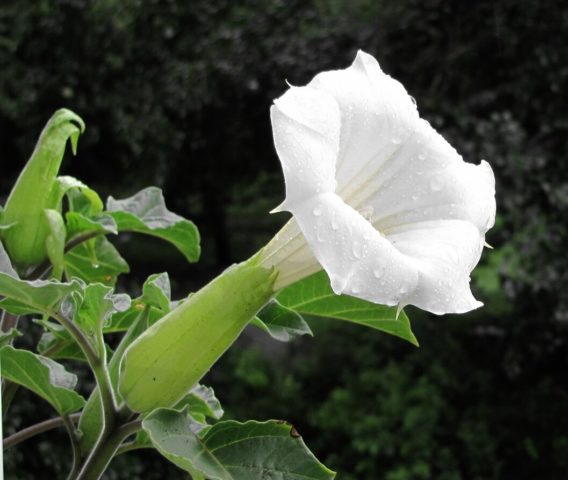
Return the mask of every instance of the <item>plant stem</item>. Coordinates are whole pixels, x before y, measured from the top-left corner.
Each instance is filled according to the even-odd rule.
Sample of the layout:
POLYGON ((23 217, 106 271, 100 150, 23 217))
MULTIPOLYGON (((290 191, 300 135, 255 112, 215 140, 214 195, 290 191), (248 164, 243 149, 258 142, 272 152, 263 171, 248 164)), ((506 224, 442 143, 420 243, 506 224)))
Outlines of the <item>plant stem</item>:
POLYGON ((114 456, 123 440, 140 430, 142 420, 138 419, 122 425, 112 431, 102 442, 98 441, 95 447, 84 464, 81 470, 74 480, 98 480, 101 476, 114 456))
POLYGON ((90 342, 79 328, 75 324, 64 317, 64 316, 54 312, 50 312, 52 317, 56 319, 59 323, 66 328, 82 350, 94 374, 98 386, 101 392, 101 397, 103 401, 103 407, 113 412, 116 410, 114 396, 106 367, 104 347, 100 356, 93 347, 90 342))
MULTIPOLYGON (((2 390, 2 403, 1 407, 2 413, 2 418, 4 418, 13 399, 18 389, 18 385, 13 383, 6 379, 4 379, 1 386, 2 390)), ((20 316, 12 314, 6 311, 3 311, 0 329, 3 332, 7 332, 11 329, 17 327, 20 316)))
POLYGON ((2 417, 4 418, 6 415, 12 401, 19 387, 19 385, 12 382, 6 379, 4 379, 2 390, 2 417))
POLYGON ((153 448, 152 445, 148 444, 139 444, 134 441, 133 441, 121 445, 117 450, 114 456, 118 456, 125 453, 132 451, 143 449, 148 449, 153 448))
MULTIPOLYGON (((3 447, 5 450, 14 446, 30 438, 42 433, 61 426, 65 426, 66 419, 65 421, 63 417, 56 417, 33 425, 23 429, 4 439, 3 442, 3 447)), ((71 424, 79 419, 80 415, 81 414, 77 413, 68 416, 69 423, 71 424)))
MULTIPOLYGON (((48 259, 35 267, 26 277, 32 279, 37 279, 44 278, 48 275, 52 268, 52 266, 48 259)), ((64 252, 66 253, 72 249, 76 246, 82 243, 105 233, 101 232, 90 232, 83 235, 78 236, 74 238, 65 245, 64 252)))
POLYGON ((68 476, 68 480, 72 480, 77 474, 79 470, 81 463, 81 450, 79 440, 75 426, 72 422, 69 416, 66 415, 61 417, 70 439, 73 456, 72 465, 70 472, 68 476))

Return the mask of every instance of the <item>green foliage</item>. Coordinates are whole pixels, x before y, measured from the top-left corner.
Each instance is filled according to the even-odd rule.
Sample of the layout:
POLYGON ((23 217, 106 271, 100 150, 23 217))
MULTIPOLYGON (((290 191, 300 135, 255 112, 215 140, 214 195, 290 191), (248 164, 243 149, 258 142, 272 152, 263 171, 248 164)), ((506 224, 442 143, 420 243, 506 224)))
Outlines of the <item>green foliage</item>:
POLYGON ((85 404, 84 399, 73 390, 77 382, 77 377, 66 371, 62 365, 48 358, 36 355, 29 351, 16 349, 9 345, 0 348, 0 360, 2 367, 2 376, 6 379, 28 388, 51 404, 60 415, 65 415, 80 410, 85 404))
POLYGON ((47 255, 57 260, 56 269, 62 270, 62 250, 65 234, 63 223, 57 216, 60 205, 60 198, 57 193, 56 178, 63 156, 66 142, 69 138, 74 153, 76 153, 78 138, 85 128, 82 119, 69 110, 61 109, 56 112, 47 123, 29 160, 10 193, 4 209, 3 223, 14 225, 4 232, 4 242, 13 262, 25 268, 43 261, 47 255))
POLYGON ((302 314, 348 321, 379 330, 397 336, 417 346, 417 341, 412 332, 408 318, 404 312, 397 313, 396 307, 387 307, 344 295, 335 295, 332 290, 326 272, 320 271, 280 291, 276 298, 281 305, 302 314))
MULTIPOLYGON (((70 249, 65 255, 65 274, 68 279, 73 278, 79 278, 88 283, 96 282, 112 286, 116 284, 118 276, 124 273, 128 273, 130 269, 127 263, 112 243, 105 236, 99 236, 89 242, 80 244, 70 249)), ((105 232, 102 229, 100 233, 105 232)))
POLYGON ((130 231, 152 235, 172 243, 186 258, 190 262, 196 261, 199 257, 200 252, 198 231, 194 224, 180 216, 169 211, 166 207, 161 190, 155 187, 148 187, 129 198, 122 200, 116 200, 111 196, 107 201, 107 209, 116 223, 118 232, 130 231))
POLYGON ((334 474, 320 463, 316 459, 308 450, 293 426, 284 422, 272 421, 262 423, 253 421, 242 423, 232 421, 220 422, 196 434, 186 413, 167 409, 158 409, 145 418, 142 425, 153 445, 168 459, 191 474, 193 479, 236 480, 259 480, 277 475, 281 478, 293 479, 298 478, 321 480, 334 478, 334 474))
MULTIPOLYGON (((397 435, 391 430, 399 445, 418 445, 413 452, 377 455, 374 468, 402 478, 424 475, 420 462, 444 466, 444 473, 431 466, 432 478, 562 478, 566 471, 566 325, 568 303, 566 251, 568 196, 566 186, 566 109, 560 95, 566 84, 566 2, 480 1, 476 2, 337 0, 311 2, 270 0, 167 2, 111 1, 63 0, 50 4, 33 0, 5 1, 0 6, 0 126, 3 130, 1 190, 7 193, 46 118, 62 104, 88 115, 89 128, 81 139, 81 160, 65 166, 98 189, 128 195, 149 182, 161 184, 173 209, 196 220, 206 241, 202 269, 188 270, 178 256, 163 249, 136 249, 141 241, 129 242, 129 261, 141 261, 121 287, 142 283, 148 273, 167 270, 174 274, 173 292, 191 288, 236 258, 244 258, 271 236, 283 220, 263 215, 282 199, 282 184, 267 122, 268 105, 286 88, 283 78, 299 86, 319 71, 348 64, 359 47, 377 56, 384 70, 400 80, 418 101, 421 113, 471 162, 485 157, 497 171, 499 223, 488 239, 496 250, 484 254, 483 264, 473 272, 473 286, 486 308, 469 318, 413 321, 423 347, 408 359, 406 345, 399 341, 391 348, 350 324, 330 324, 330 334, 316 329, 316 342, 291 343, 289 353, 276 358, 290 369, 276 374, 251 352, 239 352, 241 359, 213 372, 228 378, 230 409, 244 415, 254 409, 259 419, 278 414, 300 425, 305 416, 309 424, 300 428, 320 455, 330 459, 344 478, 368 457, 352 448, 350 427, 355 415, 335 409, 343 436, 338 459, 330 458, 338 442, 302 408, 300 419, 292 416, 299 398, 307 398, 315 410, 322 408, 345 373, 365 369, 382 374, 387 355, 394 356, 392 369, 408 381, 397 383, 401 399, 425 376, 434 398, 444 398, 437 427, 397 435), (350 352, 369 341, 372 345, 355 358, 350 352), (430 333, 417 329, 426 322, 430 333)), ((65 473, 43 453, 60 447, 44 440, 25 447, 26 453, 7 451, 8 478, 62 477, 65 473)), ((112 478, 176 479, 175 473, 149 455, 118 457, 112 478)), ((21 414, 26 397, 7 421, 9 430, 34 420, 21 414)), ((354 396, 365 399, 361 380, 348 385, 354 396)), ((82 253, 85 268, 97 263, 87 248, 82 253)), ((93 267, 89 281, 107 282, 93 267)), ((425 394, 416 407, 432 412, 425 394)), ((371 417, 382 416, 369 398, 365 409, 375 408, 371 417)), ((137 317, 134 308, 114 318, 137 317)), ((373 433, 367 433, 365 443, 374 443, 373 433)))
POLYGON ((273 338, 277 340, 286 342, 303 335, 313 335, 307 323, 297 311, 284 307, 277 300, 272 299, 257 315, 250 323, 259 328, 267 333, 273 338))

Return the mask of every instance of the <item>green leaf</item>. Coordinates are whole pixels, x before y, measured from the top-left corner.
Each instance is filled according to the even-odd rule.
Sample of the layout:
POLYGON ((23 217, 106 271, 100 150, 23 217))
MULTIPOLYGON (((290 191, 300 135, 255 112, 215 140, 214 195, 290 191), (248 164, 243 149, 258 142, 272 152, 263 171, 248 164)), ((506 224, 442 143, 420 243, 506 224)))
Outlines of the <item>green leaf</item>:
POLYGON ((107 209, 116 221, 119 231, 131 231, 155 236, 171 243, 191 262, 195 262, 200 256, 199 232, 193 223, 176 214, 169 211, 166 207, 161 190, 155 187, 149 187, 126 199, 120 200, 109 197, 107 201, 107 209))
POLYGON ((165 313, 170 312, 171 292, 171 288, 168 274, 164 272, 164 273, 150 275, 143 286, 143 296, 138 300, 146 304, 159 308, 165 313))
POLYGON ((51 316, 59 311, 60 305, 65 297, 73 292, 81 290, 82 286, 76 279, 68 283, 38 280, 32 281, 24 281, 9 275, 10 274, 0 272, 0 296, 7 297, 0 301, 0 308, 17 315, 35 313, 39 313, 46 314, 51 316))
POLYGON ((299 336, 306 335, 314 336, 309 326, 299 313, 281 305, 278 301, 273 299, 263 308, 251 322, 251 324, 261 329, 277 340, 287 342, 299 336))
POLYGON ((0 244, 0 272, 4 273, 14 278, 19 278, 17 273, 13 267, 10 259, 1 241, 0 244))
POLYGON ((220 422, 209 428, 205 429, 198 435, 192 431, 191 422, 186 413, 168 409, 157 409, 144 419, 142 425, 155 448, 173 463, 192 474, 196 472, 206 478, 213 480, 264 480, 268 478, 277 478, 281 480, 322 480, 333 479, 335 474, 316 459, 306 446, 292 425, 278 421, 259 422, 253 421, 242 423, 231 421, 220 422))
POLYGON ((46 238, 46 251, 49 259, 53 266, 53 277, 57 279, 61 279, 64 266, 64 258, 65 240, 67 234, 65 224, 61 215, 58 211, 51 209, 46 209, 44 212, 48 227, 48 234, 46 238))
POLYGON ((50 358, 56 360, 60 359, 86 362, 87 360, 78 344, 67 334, 68 338, 62 339, 50 332, 45 332, 40 339, 37 345, 37 351, 42 355, 48 356, 50 358))
POLYGON ((151 274, 144 283, 142 296, 133 300, 129 309, 123 312, 114 313, 104 328, 105 333, 119 332, 127 330, 146 306, 150 307, 148 311, 148 324, 152 325, 164 315, 169 312, 172 307, 172 303, 170 299, 171 291, 169 277, 167 273, 151 274))
MULTIPOLYGON (((131 322, 126 333, 122 338, 113 355, 109 355, 108 371, 111 384, 116 393, 118 403, 122 400, 117 388, 120 365, 124 352, 127 348, 148 326, 148 320, 150 316, 150 307, 135 311, 136 315, 131 322)), ((80 440, 82 451, 89 452, 93 447, 100 434, 103 425, 101 397, 97 386, 92 392, 82 413, 79 424, 79 428, 83 434, 80 440)))
POLYGON ((125 311, 129 309, 131 301, 129 296, 125 294, 113 294, 113 289, 100 283, 93 283, 86 286, 82 292, 74 292, 63 301, 61 308, 63 314, 68 318, 72 318, 74 323, 76 324, 91 337, 96 338, 108 318, 115 312, 125 311))
POLYGON ((40 356, 26 350, 19 350, 9 346, 5 346, 0 349, 0 362, 2 366, 2 377, 27 388, 43 398, 51 404, 61 416, 80 410, 85 403, 84 399, 73 390, 78 378, 65 370, 63 366, 48 358, 40 356))
POLYGON ((0 347, 10 344, 15 338, 20 336, 22 335, 16 328, 12 328, 6 332, 0 332, 0 347))
POLYGON ((99 234, 103 235, 108 234, 118 234, 116 223, 111 215, 105 214, 100 214, 89 217, 80 213, 71 211, 66 213, 67 231, 67 238, 70 240, 79 236, 94 234, 99 234))
POLYGON ((65 273, 67 278, 78 277, 88 283, 99 282, 113 287, 119 275, 130 271, 129 266, 116 249, 105 237, 101 236, 93 240, 94 246, 92 252, 85 243, 78 245, 65 254, 65 273))
POLYGON ((280 304, 303 315, 310 315, 347 321, 379 330, 404 339, 417 346, 418 342, 412 332, 409 320, 404 311, 401 311, 397 319, 397 308, 380 305, 345 295, 336 295, 330 287, 329 280, 325 272, 321 271, 281 290, 276 297, 280 304))
POLYGON ((97 193, 78 179, 68 176, 61 176, 56 178, 53 194, 56 198, 57 205, 61 201, 64 195, 67 195, 70 211, 82 213, 88 215, 92 215, 101 213, 103 209, 103 205, 102 201, 97 193))
POLYGON ((197 384, 190 391, 176 406, 176 408, 187 407, 190 414, 196 421, 205 424, 207 417, 218 420, 224 415, 224 411, 212 388, 197 384))

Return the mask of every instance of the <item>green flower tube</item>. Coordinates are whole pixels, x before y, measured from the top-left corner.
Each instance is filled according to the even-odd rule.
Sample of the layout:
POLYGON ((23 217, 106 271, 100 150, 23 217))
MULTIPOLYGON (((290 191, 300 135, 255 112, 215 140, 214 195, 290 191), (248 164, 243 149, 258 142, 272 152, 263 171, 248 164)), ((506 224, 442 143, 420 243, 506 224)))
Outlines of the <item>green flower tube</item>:
POLYGON ((44 128, 29 160, 22 171, 11 192, 6 203, 2 224, 12 226, 3 233, 4 244, 12 260, 18 267, 23 268, 41 263, 47 257, 45 241, 49 234, 49 227, 44 215, 46 209, 61 210, 61 196, 55 187, 57 175, 63 158, 66 143, 69 138, 75 154, 78 137, 85 129, 84 123, 80 117, 65 108, 56 111, 44 128))
POLYGON ((272 296, 276 272, 260 265, 256 256, 245 262, 232 266, 152 326, 129 346, 122 361, 119 388, 120 393, 129 407, 136 412, 147 412, 159 407, 173 406, 207 372, 220 356, 229 348, 252 318, 272 296))

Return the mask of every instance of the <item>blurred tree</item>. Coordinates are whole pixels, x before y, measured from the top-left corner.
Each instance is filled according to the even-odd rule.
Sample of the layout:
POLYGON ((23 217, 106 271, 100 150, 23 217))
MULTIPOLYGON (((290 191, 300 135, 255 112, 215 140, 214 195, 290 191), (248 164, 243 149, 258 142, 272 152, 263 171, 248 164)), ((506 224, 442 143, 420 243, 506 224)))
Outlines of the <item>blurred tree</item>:
MULTIPOLYGON (((485 158, 494 166, 498 185, 498 223, 488 239, 497 249, 487 253, 473 277, 475 290, 488 307, 469 317, 434 319, 415 315, 423 348, 415 352, 383 337, 332 329, 309 343, 285 353, 288 372, 250 360, 247 368, 239 363, 242 393, 228 377, 237 359, 227 359, 216 379, 230 410, 244 417, 251 413, 292 418, 336 468, 357 478, 416 479, 557 479, 567 470, 567 369, 568 275, 568 168, 566 164, 568 117, 563 96, 568 86, 568 4, 559 0, 545 2, 432 0, 286 0, 192 0, 4 0, 0 5, 0 123, 3 175, 0 186, 4 195, 30 153, 40 128, 55 109, 65 105, 81 114, 89 127, 79 147, 79 158, 65 162, 66 171, 93 184, 99 191, 128 194, 151 182, 163 186, 171 208, 195 220, 204 235, 204 267, 216 270, 255 251, 283 222, 283 216, 265 215, 282 197, 283 185, 272 143, 268 112, 271 101, 287 88, 283 80, 302 85, 320 70, 347 67, 359 47, 377 56, 384 70, 401 81, 417 100, 421 112, 470 162, 485 158), (266 367, 265 379, 275 379, 279 388, 263 386, 257 369, 266 367)), ((211 275, 210 270, 188 270, 173 254, 137 241, 133 254, 145 259, 150 274, 153 258, 169 256, 179 293, 211 275), (200 278, 188 281, 188 271, 200 278)), ((49 468, 40 458, 30 469, 49 468)))

